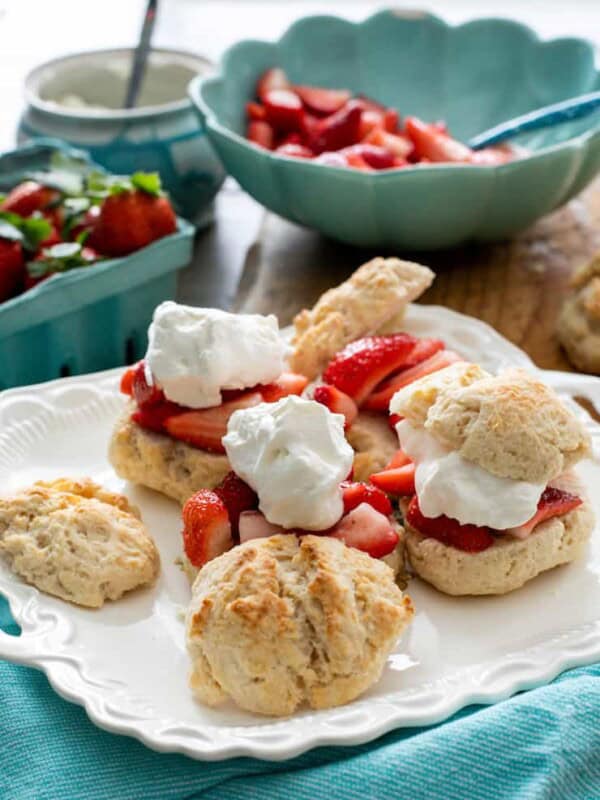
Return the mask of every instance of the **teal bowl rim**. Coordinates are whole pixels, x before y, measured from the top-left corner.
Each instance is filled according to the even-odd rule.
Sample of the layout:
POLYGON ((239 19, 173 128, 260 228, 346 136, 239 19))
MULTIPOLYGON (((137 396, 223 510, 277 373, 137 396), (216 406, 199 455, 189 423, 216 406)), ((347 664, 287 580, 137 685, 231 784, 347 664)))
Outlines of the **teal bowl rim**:
MULTIPOLYGON (((162 250, 174 241, 193 238, 196 230, 195 226, 181 217, 177 217, 177 231, 125 256, 116 257, 97 262, 87 268, 78 268, 62 273, 56 274, 28 290, 10 299, 0 303, 0 317, 18 311, 20 306, 25 306, 30 302, 45 296, 49 297, 53 294, 86 281, 94 283, 93 278, 100 280, 103 275, 115 269, 126 268, 126 261, 133 257, 162 250)), ((85 152, 69 146, 60 140, 49 138, 37 138, 17 148, 0 153, 0 157, 25 153, 44 147, 49 147, 87 160, 91 166, 96 166, 85 152)), ((156 276, 152 270, 148 272, 148 280, 156 276)), ((95 298, 91 296, 87 300, 91 301, 95 298)), ((93 287, 89 290, 93 296, 93 287)))
MULTIPOLYGON (((26 104, 37 111, 56 118, 92 122, 125 122, 135 120, 146 120, 190 109, 190 99, 187 91, 181 98, 158 104, 129 109, 109 109, 100 111, 96 109, 74 109, 64 108, 42 99, 32 86, 34 82, 47 68, 58 68, 65 63, 103 54, 134 52, 134 47, 113 47, 87 51, 79 51, 63 55, 38 64, 26 74, 23 86, 23 93, 26 104)), ((178 56, 203 65, 209 72, 216 66, 207 56, 189 51, 166 47, 151 48, 153 53, 178 56)), ((192 79, 207 76, 199 74, 192 79)))
POLYGON ((496 174, 520 169, 521 165, 543 158, 548 154, 556 151, 577 150, 591 140, 600 137, 600 125, 564 141, 545 146, 536 151, 500 165, 450 164, 446 163, 417 165, 394 169, 368 172, 317 163, 309 159, 300 159, 260 148, 219 121, 214 110, 204 99, 203 92, 205 87, 219 83, 224 77, 224 66, 230 53, 237 48, 251 44, 279 45, 298 28, 310 22, 341 22, 357 28, 367 24, 378 17, 403 16, 407 19, 430 19, 449 29, 463 29, 482 23, 508 23, 519 29, 533 41, 539 43, 572 40, 584 43, 596 54, 597 49, 591 40, 580 37, 557 37, 545 40, 540 37, 535 30, 526 24, 508 17, 480 17, 457 24, 453 24, 432 13, 385 9, 356 22, 337 15, 325 14, 309 15, 296 19, 277 40, 243 39, 230 46, 220 58, 216 72, 209 76, 195 76, 188 86, 188 96, 199 111, 208 129, 241 146, 249 152, 271 161, 283 161, 295 164, 296 168, 311 171, 326 168, 351 180, 362 182, 366 180, 402 180, 405 175, 440 173, 456 170, 484 172, 496 174))

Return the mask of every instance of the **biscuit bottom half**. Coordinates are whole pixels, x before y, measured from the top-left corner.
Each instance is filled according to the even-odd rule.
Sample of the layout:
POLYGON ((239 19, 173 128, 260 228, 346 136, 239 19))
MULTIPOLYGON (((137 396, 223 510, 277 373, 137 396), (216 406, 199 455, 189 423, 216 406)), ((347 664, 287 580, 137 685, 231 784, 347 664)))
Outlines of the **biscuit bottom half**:
POLYGON ((165 435, 146 430, 131 420, 132 406, 128 405, 125 413, 117 422, 109 446, 109 459, 117 474, 122 478, 158 491, 183 504, 196 491, 203 488, 212 488, 219 484, 231 468, 225 455, 204 451, 165 435))
POLYGON ((456 596, 505 594, 520 587, 541 573, 560 565, 572 562, 582 555, 594 526, 594 515, 589 503, 585 499, 582 505, 562 516, 553 518, 539 524, 527 539, 518 539, 509 535, 499 536, 491 547, 479 553, 469 553, 447 545, 433 538, 427 538, 410 526, 405 524, 405 543, 408 559, 414 572, 442 592, 456 596))

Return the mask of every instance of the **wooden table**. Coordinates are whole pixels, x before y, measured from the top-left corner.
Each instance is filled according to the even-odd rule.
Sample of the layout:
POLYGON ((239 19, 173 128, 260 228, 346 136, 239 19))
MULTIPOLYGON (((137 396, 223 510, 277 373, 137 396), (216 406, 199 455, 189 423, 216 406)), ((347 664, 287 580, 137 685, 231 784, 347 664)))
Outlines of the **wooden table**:
POLYGON ((216 226, 199 235, 194 264, 184 275, 180 288, 180 298, 187 303, 210 304, 245 312, 276 313, 282 326, 288 324, 299 309, 311 305, 324 290, 340 282, 358 266, 374 255, 398 255, 420 261, 434 269, 437 277, 420 302, 447 306, 485 321, 529 354, 537 365, 543 368, 567 370, 571 368, 554 335, 555 323, 572 270, 600 248, 600 179, 585 192, 562 209, 545 218, 513 240, 493 245, 473 245, 448 251, 415 253, 373 252, 345 246, 263 211, 238 188, 229 185, 218 199, 216 226))

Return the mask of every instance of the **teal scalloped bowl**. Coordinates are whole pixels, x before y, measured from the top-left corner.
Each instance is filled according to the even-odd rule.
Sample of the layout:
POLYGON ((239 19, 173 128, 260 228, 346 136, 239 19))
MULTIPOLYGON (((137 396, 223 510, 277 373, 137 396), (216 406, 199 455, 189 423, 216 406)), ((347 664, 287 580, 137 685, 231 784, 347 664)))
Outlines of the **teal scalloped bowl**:
POLYGON ((600 170, 600 113, 517 139, 531 154, 502 166, 429 165, 375 173, 332 167, 274 154, 253 145, 244 138, 244 104, 253 95, 256 79, 268 66, 281 65, 294 82, 347 88, 428 120, 445 119, 455 137, 465 140, 486 128, 537 107, 600 88, 600 77, 591 43, 575 37, 541 41, 530 28, 506 19, 480 19, 455 27, 426 13, 383 11, 358 24, 331 16, 311 16, 299 20, 276 42, 249 40, 239 42, 224 54, 218 75, 192 80, 188 92, 227 171, 260 203, 282 216, 352 245, 409 249, 438 249, 470 241, 492 241, 507 238, 563 204, 583 189, 600 170))

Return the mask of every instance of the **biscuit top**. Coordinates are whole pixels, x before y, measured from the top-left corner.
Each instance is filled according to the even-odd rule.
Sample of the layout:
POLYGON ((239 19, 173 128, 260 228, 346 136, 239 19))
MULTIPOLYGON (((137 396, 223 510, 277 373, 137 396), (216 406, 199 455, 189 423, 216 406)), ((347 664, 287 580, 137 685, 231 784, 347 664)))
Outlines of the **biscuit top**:
POLYGON ((496 476, 534 483, 547 482, 561 474, 589 453, 590 444, 588 435, 576 416, 564 405, 553 390, 521 369, 509 369, 494 377, 482 371, 475 365, 457 364, 414 383, 395 395, 390 406, 391 411, 407 418, 413 425, 422 427, 444 445, 496 476))
POLYGON ((597 253, 590 261, 576 270, 571 278, 571 285, 575 288, 580 288, 586 284, 595 277, 600 277, 600 253, 597 253))
POLYGON ((348 343, 369 334, 376 333, 392 320, 399 323, 407 304, 418 297, 433 281, 434 273, 428 268, 419 264, 398 259, 378 257, 364 264, 352 274, 348 280, 324 293, 311 310, 304 309, 294 319, 295 334, 293 341, 294 351, 290 360, 292 369, 312 379, 321 373, 332 357, 348 343))

